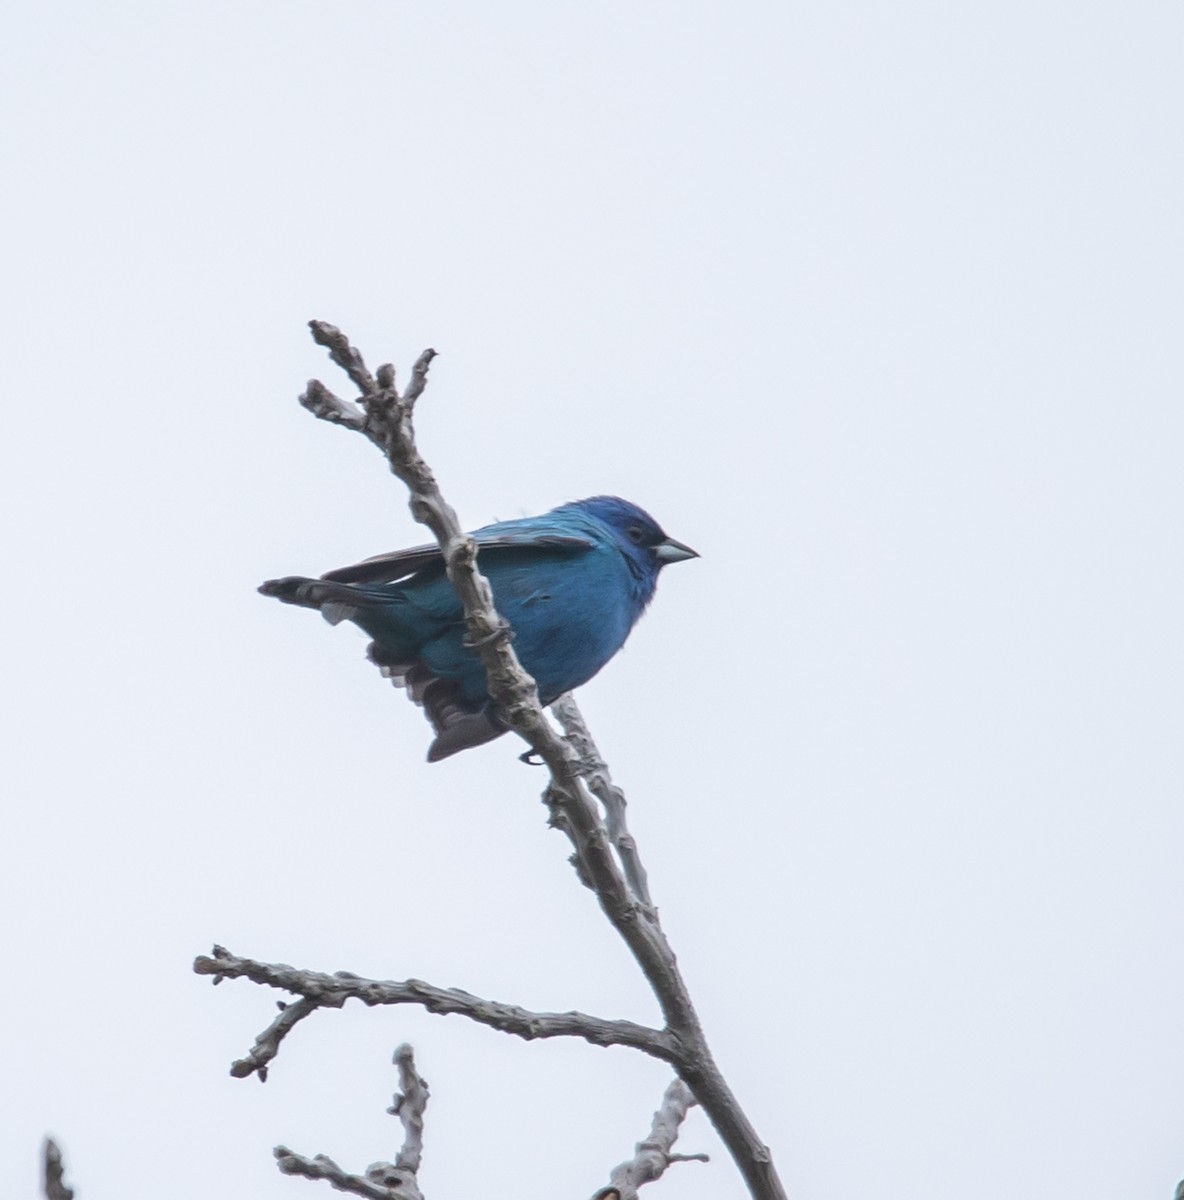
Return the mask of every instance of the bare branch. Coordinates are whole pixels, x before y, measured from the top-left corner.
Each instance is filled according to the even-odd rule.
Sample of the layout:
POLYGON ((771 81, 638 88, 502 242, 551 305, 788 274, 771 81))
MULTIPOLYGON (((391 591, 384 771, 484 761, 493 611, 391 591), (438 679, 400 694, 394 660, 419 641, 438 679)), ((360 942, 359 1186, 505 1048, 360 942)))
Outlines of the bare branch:
POLYGON ((625 877, 634 896, 649 909, 653 908, 648 888, 648 880, 636 844, 627 827, 626 814, 626 799, 623 790, 612 782, 607 763, 600 754, 573 696, 569 693, 557 699, 551 708, 580 760, 586 785, 604 808, 607 834, 619 857, 625 877))
MULTIPOLYGON (((411 419, 413 405, 422 393, 433 352, 426 350, 417 363, 404 399, 394 390, 394 370, 384 367, 378 381, 371 378, 358 353, 339 330, 322 322, 310 322, 314 337, 359 387, 365 417, 360 431, 383 451, 392 472, 408 487, 412 516, 431 530, 441 547, 447 573, 463 605, 469 642, 479 655, 486 670, 488 691, 503 719, 547 765, 551 778, 545 797, 553 822, 573 843, 580 879, 594 890, 601 907, 630 950, 656 995, 676 1051, 673 1062, 727 1145, 755 1200, 784 1200, 784 1191, 769 1155, 715 1063, 692 1002, 654 908, 641 898, 646 891, 643 873, 630 885, 618 864, 611 841, 583 778, 585 769, 575 748, 552 727, 540 705, 534 681, 522 668, 510 644, 510 629, 495 608, 490 584, 476 569, 476 544, 463 531, 416 446, 411 419)), ((338 424, 351 424, 330 406, 326 412, 311 410, 338 424)), ((626 834, 617 826, 618 844, 625 844, 626 834)))
POLYGON ((212 957, 200 956, 194 961, 194 973, 214 976, 215 983, 224 978, 247 978, 258 984, 283 990, 301 998, 281 1011, 279 1015, 257 1039, 251 1051, 231 1067, 231 1074, 240 1077, 255 1073, 265 1080, 268 1065, 277 1055, 282 1041, 295 1025, 318 1008, 340 1008, 351 998, 370 1006, 413 1004, 439 1015, 455 1014, 526 1040, 573 1036, 600 1046, 620 1045, 637 1049, 666 1061, 672 1061, 676 1050, 674 1039, 662 1031, 627 1021, 605 1019, 574 1011, 565 1013, 535 1012, 511 1005, 483 999, 459 989, 443 988, 418 980, 376 981, 341 972, 332 975, 298 969, 285 964, 269 964, 236 956, 216 945, 212 957))
POLYGON ((311 1159, 295 1153, 285 1146, 277 1146, 274 1151, 279 1169, 284 1173, 325 1180, 337 1189, 373 1200, 423 1200, 417 1177, 422 1156, 423 1118, 429 1095, 427 1083, 417 1073, 412 1046, 405 1043, 396 1048, 393 1060, 398 1069, 401 1092, 395 1092, 389 1113, 399 1116, 404 1129, 404 1142, 394 1162, 380 1161, 370 1165, 363 1176, 347 1172, 328 1156, 318 1155, 311 1159))
POLYGON ((408 1194, 400 1189, 397 1184, 393 1187, 366 1177, 348 1173, 328 1156, 318 1155, 311 1159, 302 1156, 281 1145, 274 1148, 274 1152, 279 1170, 287 1175, 299 1175, 312 1180, 325 1180, 338 1190, 367 1198, 367 1200, 409 1200, 408 1194))
POLYGON ((707 1154, 673 1154, 672 1149, 688 1111, 696 1102, 690 1090, 680 1079, 676 1079, 667 1088, 658 1111, 654 1114, 650 1135, 636 1145, 634 1157, 620 1164, 611 1172, 609 1185, 596 1192, 592 1200, 638 1200, 640 1186, 658 1180, 672 1163, 686 1161, 709 1161, 707 1154))
POLYGON ((340 399, 319 381, 311 379, 305 391, 299 398, 301 405, 320 419, 361 431, 364 427, 364 413, 356 404, 340 399))
POLYGON ((64 1176, 64 1167, 61 1151, 54 1138, 46 1137, 43 1147, 43 1189, 46 1200, 74 1200, 74 1189, 65 1183, 64 1176))
POLYGON ((363 395, 371 394, 377 391, 377 383, 366 367, 361 355, 340 330, 328 323, 314 320, 309 322, 314 340, 319 344, 327 348, 333 362, 344 370, 363 395))
MULTIPOLYGON (((413 408, 426 386, 428 369, 437 352, 433 349, 426 349, 414 365, 410 382, 402 398, 402 402, 409 410, 413 408)), ((393 374, 390 385, 393 389, 393 374)))
POLYGON ((256 1073, 261 1082, 266 1082, 269 1064, 278 1054, 281 1042, 298 1022, 325 1005, 316 1000, 303 997, 293 1003, 278 1002, 279 1014, 267 1028, 258 1036, 254 1045, 245 1057, 231 1064, 230 1073, 235 1078, 244 1078, 256 1073))
POLYGON ((417 1073, 412 1046, 405 1043, 396 1048, 393 1060, 398 1069, 401 1092, 395 1092, 389 1113, 399 1116, 404 1129, 404 1142, 394 1162, 380 1161, 369 1165, 364 1176, 347 1172, 328 1156, 318 1155, 311 1159, 296 1153, 284 1146, 277 1146, 274 1151, 279 1169, 284 1173, 329 1182, 334 1188, 373 1200, 423 1200, 417 1177, 422 1156, 423 1118, 429 1095, 427 1083, 417 1073))
POLYGON ((422 1158, 423 1124, 424 1113, 430 1094, 427 1083, 418 1073, 415 1066, 413 1048, 404 1042, 396 1049, 393 1060, 398 1069, 400 1092, 395 1094, 390 1112, 399 1117, 404 1129, 404 1142, 395 1160, 395 1167, 417 1174, 422 1158))

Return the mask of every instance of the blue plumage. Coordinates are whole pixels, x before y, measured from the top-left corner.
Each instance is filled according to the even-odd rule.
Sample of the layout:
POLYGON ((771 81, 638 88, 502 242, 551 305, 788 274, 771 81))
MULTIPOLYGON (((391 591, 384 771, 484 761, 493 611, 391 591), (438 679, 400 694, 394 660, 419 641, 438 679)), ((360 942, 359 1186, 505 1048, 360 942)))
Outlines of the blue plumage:
MULTIPOLYGON (((490 582, 497 608, 513 627, 517 656, 536 681, 544 705, 591 679, 616 653, 651 600, 661 567, 697 554, 668 536, 646 512, 619 497, 599 496, 565 505, 540 516, 496 523, 475 531, 480 569, 490 582)), ((505 728, 492 708, 480 658, 464 644, 463 609, 445 574, 438 547, 424 546, 385 555, 325 574, 320 580, 292 577, 267 582, 258 590, 286 602, 319 609, 332 623, 350 619, 371 636, 370 657, 426 711, 437 734, 427 755, 431 762, 497 737, 505 728)))

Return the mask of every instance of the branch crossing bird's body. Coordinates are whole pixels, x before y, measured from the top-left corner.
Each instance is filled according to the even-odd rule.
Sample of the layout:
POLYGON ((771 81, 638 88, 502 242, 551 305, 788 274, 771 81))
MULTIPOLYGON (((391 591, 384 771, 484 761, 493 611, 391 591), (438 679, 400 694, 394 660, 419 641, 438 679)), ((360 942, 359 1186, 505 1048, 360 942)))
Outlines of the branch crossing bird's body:
MULTIPOLYGON (((541 516, 497 523, 475 531, 479 568, 490 582, 498 612, 512 625, 518 657, 536 682, 543 705, 591 679, 615 655, 652 598, 661 566, 696 556, 694 551, 668 537, 646 512, 617 497, 601 496, 565 505, 541 516)), ((370 657, 426 711, 437 735, 427 756, 431 762, 497 737, 505 730, 488 695, 483 664, 466 642, 463 608, 447 577, 438 547, 426 546, 384 555, 327 574, 319 580, 291 577, 267 582, 258 590, 288 603, 319 609, 332 624, 349 619, 371 636, 370 657)))

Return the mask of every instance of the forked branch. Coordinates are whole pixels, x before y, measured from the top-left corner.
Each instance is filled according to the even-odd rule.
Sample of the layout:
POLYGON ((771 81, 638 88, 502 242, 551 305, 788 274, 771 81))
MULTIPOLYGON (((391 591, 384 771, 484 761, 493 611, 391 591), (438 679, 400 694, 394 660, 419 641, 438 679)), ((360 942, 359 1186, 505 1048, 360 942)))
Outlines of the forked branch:
MULTIPOLYGON (((666 1027, 660 1031, 621 1022, 607 1022, 581 1014, 530 1014, 417 983, 379 985, 350 976, 320 976, 311 991, 263 977, 269 971, 292 971, 254 963, 236 973, 299 993, 295 1014, 285 1008, 239 1065, 241 1074, 263 1073, 286 1032, 317 1007, 338 1007, 352 995, 368 1003, 418 1003, 432 1011, 454 1011, 520 1036, 579 1036, 596 1043, 629 1045, 668 1060, 715 1126, 757 1200, 784 1200, 784 1191, 769 1155, 714 1061, 689 994, 649 896, 644 869, 624 822, 624 802, 570 698, 555 706, 567 738, 549 722, 540 704, 533 679, 525 672, 512 649, 510 628, 495 608, 490 584, 478 571, 476 543, 464 531, 416 447, 412 419, 414 405, 424 391, 434 350, 422 353, 401 396, 396 389, 394 368, 384 364, 372 376, 359 353, 336 327, 314 320, 311 333, 361 392, 357 401, 342 400, 314 379, 300 400, 317 417, 362 433, 382 451, 392 472, 408 487, 412 516, 431 530, 441 548, 448 576, 463 605, 469 640, 485 666, 489 693, 503 719, 547 766, 550 777, 544 796, 553 823, 569 837, 579 878, 594 891, 602 909, 629 948, 657 998, 666 1027), (391 989, 382 1000, 366 987, 391 989), (409 990, 429 988, 432 1002, 409 990), (602 819, 594 796, 602 801, 607 821, 602 819)), ((198 972, 228 977, 228 955, 195 963, 198 972)))
POLYGON ((239 1078, 255 1074, 265 1081, 270 1063, 277 1055, 283 1040, 297 1024, 319 1008, 340 1008, 352 998, 368 1006, 415 1005, 437 1015, 454 1014, 526 1040, 573 1036, 598 1046, 623 1045, 671 1062, 677 1051, 673 1039, 661 1031, 628 1021, 611 1020, 580 1012, 538 1012, 478 997, 459 989, 440 987, 420 980, 384 981, 367 979, 345 972, 328 974, 240 957, 217 945, 210 956, 199 956, 194 963, 195 973, 213 976, 215 983, 227 978, 246 978, 297 997, 294 1003, 281 1002, 278 1015, 259 1036, 250 1051, 231 1066, 231 1074, 239 1078))
POLYGON ((395 1093, 388 1113, 399 1117, 404 1129, 403 1144, 392 1162, 381 1161, 371 1164, 362 1176, 347 1172, 328 1156, 318 1155, 310 1159, 296 1153, 284 1146, 277 1146, 274 1151, 278 1167, 283 1173, 328 1181, 336 1189, 372 1200, 424 1200, 417 1180, 422 1157, 424 1114, 429 1097, 428 1084, 418 1075, 411 1046, 405 1043, 396 1048, 393 1060, 398 1070, 400 1091, 395 1093))
POLYGON ((649 1137, 637 1144, 633 1158, 620 1164, 611 1172, 609 1185, 597 1191, 591 1200, 637 1200, 642 1185, 658 1180, 672 1163, 690 1161, 708 1162, 707 1154, 675 1154, 672 1148, 679 1135, 681 1125, 695 1100, 689 1088, 677 1078, 667 1088, 658 1111, 654 1115, 649 1137))

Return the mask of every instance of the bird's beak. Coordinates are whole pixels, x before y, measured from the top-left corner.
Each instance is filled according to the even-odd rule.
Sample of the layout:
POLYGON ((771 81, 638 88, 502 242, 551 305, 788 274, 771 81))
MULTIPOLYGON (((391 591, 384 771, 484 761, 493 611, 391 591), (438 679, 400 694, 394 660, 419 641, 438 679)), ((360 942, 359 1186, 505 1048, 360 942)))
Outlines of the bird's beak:
POLYGON ((653 547, 654 552, 660 564, 664 565, 699 557, 698 553, 684 544, 670 537, 653 547))

